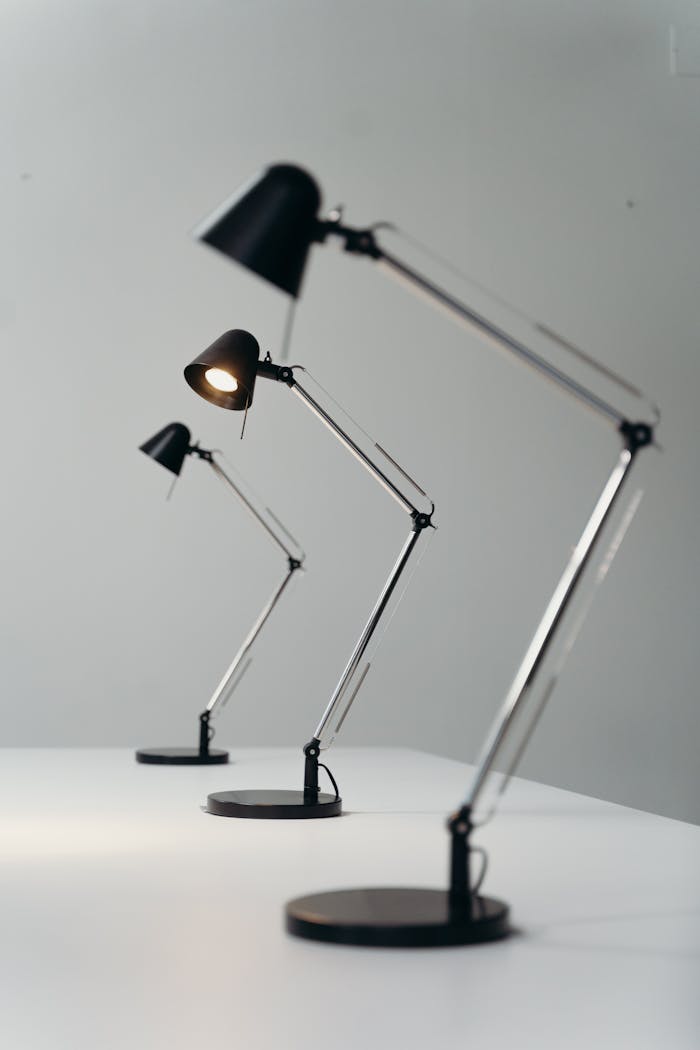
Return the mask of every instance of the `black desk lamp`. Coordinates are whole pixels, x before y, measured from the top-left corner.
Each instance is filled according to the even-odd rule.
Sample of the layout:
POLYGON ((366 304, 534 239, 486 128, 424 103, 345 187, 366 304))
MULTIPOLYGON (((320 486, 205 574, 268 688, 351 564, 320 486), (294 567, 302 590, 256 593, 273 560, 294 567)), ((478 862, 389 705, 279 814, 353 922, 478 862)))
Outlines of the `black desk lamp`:
POLYGON ((321 793, 319 789, 319 753, 332 744, 369 670, 370 644, 376 644, 380 622, 385 622, 390 605, 398 596, 397 586, 421 538, 431 526, 434 507, 425 494, 384 450, 375 443, 371 452, 382 459, 382 468, 362 447, 362 438, 355 440, 338 422, 338 405, 333 417, 294 375, 303 369, 275 365, 268 356, 261 362, 259 344, 249 332, 233 330, 223 335, 185 368, 185 379, 198 394, 219 407, 247 412, 252 403, 256 377, 271 379, 286 385, 327 427, 399 504, 410 517, 411 530, 381 591, 330 700, 312 737, 303 749, 305 757, 303 790, 243 790, 219 792, 208 796, 207 810, 215 815, 250 818, 308 818, 338 816, 341 811, 341 798, 329 770, 336 794, 321 793), (423 499, 430 510, 421 510, 416 504, 423 499), (399 483, 391 479, 392 472, 401 477, 399 483), (412 498, 405 495, 408 487, 412 498))
POLYGON ((143 444, 140 449, 176 476, 180 475, 186 456, 191 455, 208 464, 214 473, 236 496, 287 559, 287 571, 260 613, 199 718, 199 743, 197 748, 152 748, 136 750, 137 762, 152 764, 199 765, 221 764, 228 762, 229 755, 227 751, 210 747, 213 730, 210 724, 213 718, 220 713, 250 665, 252 658, 250 654, 254 643, 295 573, 303 567, 304 555, 292 537, 269 509, 255 506, 253 502, 221 467, 215 458, 215 452, 200 447, 198 443, 192 444, 190 430, 183 423, 171 423, 143 444))

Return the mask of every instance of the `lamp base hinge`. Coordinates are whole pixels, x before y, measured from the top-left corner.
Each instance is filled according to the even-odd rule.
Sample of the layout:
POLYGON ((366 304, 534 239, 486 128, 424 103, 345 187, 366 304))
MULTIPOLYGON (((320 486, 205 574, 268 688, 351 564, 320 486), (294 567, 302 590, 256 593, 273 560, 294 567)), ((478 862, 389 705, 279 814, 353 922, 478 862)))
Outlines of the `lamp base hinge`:
POLYGON ((469 807, 464 806, 448 818, 448 828, 451 837, 449 894, 450 908, 467 913, 471 911, 473 895, 471 885, 470 844, 469 840, 472 829, 471 812, 469 807))
POLYGON ((210 727, 210 712, 206 710, 199 715, 199 756, 206 759, 209 755, 209 747, 213 732, 210 727))
POLYGON ((312 803, 317 799, 319 794, 318 773, 319 764, 318 759, 320 752, 320 741, 314 737, 304 746, 303 751, 305 756, 304 779, 304 783, 303 787, 305 802, 312 803))
POLYGON ((332 773, 328 767, 319 761, 320 749, 320 742, 315 736, 303 748, 305 758, 304 781, 304 800, 307 805, 316 803, 320 796, 318 777, 319 768, 323 768, 331 781, 335 794, 335 799, 340 803, 340 796, 338 786, 332 773))

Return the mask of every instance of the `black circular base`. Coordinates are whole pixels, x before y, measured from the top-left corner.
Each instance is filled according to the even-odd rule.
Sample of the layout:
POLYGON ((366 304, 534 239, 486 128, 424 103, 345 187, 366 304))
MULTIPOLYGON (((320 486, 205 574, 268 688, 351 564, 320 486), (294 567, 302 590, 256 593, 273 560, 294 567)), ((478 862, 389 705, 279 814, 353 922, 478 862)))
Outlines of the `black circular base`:
POLYGON ((229 759, 229 754, 226 750, 210 749, 207 755, 201 756, 197 748, 153 748, 151 749, 140 749, 135 752, 136 762, 150 764, 191 765, 207 765, 226 764, 229 759))
POLYGON ((207 800, 207 811, 215 815, 230 817, 261 819, 304 819, 339 816, 342 808, 342 800, 330 794, 319 793, 315 801, 310 803, 304 801, 304 792, 300 790, 244 790, 240 791, 227 791, 210 794, 207 800))
POLYGON ((286 907, 286 928, 294 936, 321 941, 352 945, 387 947, 428 947, 471 944, 501 939, 511 932, 508 920, 509 908, 503 902, 485 897, 474 897, 471 914, 450 912, 449 893, 445 890, 391 887, 342 890, 315 894, 290 901, 286 907))

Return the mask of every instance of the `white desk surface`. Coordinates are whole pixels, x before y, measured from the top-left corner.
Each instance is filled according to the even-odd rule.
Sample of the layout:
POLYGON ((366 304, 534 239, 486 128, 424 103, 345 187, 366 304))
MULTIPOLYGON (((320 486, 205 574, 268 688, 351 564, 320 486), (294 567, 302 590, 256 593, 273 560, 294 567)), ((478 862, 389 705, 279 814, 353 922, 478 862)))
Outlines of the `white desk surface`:
POLYGON ((700 1048, 700 828, 520 780, 513 783, 497 819, 475 838, 490 851, 490 869, 483 891, 509 901, 519 935, 488 946, 424 950, 347 948, 293 939, 283 931, 282 907, 288 898, 318 890, 367 885, 446 885, 448 846, 443 820, 465 793, 470 767, 426 754, 400 750, 339 748, 328 755, 347 808, 342 818, 304 821, 261 821, 218 818, 200 811, 208 792, 227 788, 299 786, 304 757, 293 749, 234 750, 230 767, 186 768, 137 765, 130 750, 21 749, 0 751, 0 1043, 5 1050, 324 1050, 483 1048, 501 1050, 694 1050, 700 1048))

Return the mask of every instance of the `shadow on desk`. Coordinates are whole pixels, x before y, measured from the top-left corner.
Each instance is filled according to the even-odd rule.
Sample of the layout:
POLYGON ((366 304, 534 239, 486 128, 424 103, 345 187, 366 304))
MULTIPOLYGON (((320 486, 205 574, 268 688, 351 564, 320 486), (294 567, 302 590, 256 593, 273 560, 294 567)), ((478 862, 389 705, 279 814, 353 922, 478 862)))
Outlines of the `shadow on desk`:
POLYGON ((680 960, 700 958, 700 910, 680 909, 667 911, 618 913, 599 916, 582 916, 565 919, 521 932, 533 946, 559 950, 568 950, 613 953, 629 956, 645 956, 680 960), (648 929, 649 924, 655 921, 672 924, 671 936, 679 941, 687 940, 677 946, 625 942, 619 929, 620 924, 633 923, 644 923, 644 930, 640 933, 647 941, 653 936, 648 929), (611 936, 615 939, 602 943, 602 937, 611 936), (566 933, 570 928, 574 928, 571 937, 566 933), (576 936, 576 927, 581 930, 581 936, 576 936), (596 937, 595 941, 589 940, 590 933, 596 937))

